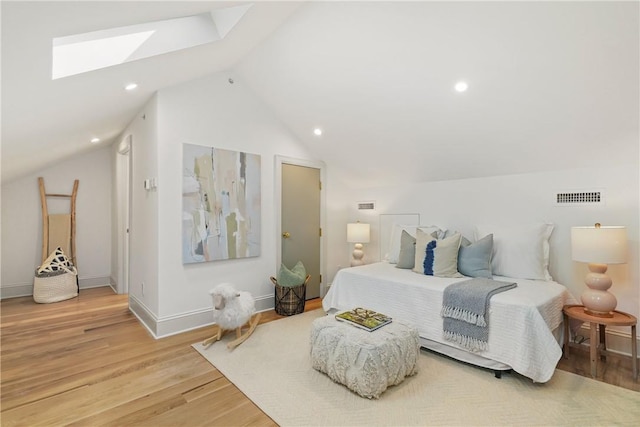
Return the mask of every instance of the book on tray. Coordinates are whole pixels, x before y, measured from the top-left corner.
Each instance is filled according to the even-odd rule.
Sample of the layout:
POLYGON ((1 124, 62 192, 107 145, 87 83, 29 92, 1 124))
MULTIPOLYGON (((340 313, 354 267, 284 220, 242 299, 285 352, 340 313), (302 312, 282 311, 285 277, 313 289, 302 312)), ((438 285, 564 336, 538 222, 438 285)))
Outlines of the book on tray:
POLYGON ((354 309, 336 314, 335 317, 338 321, 344 322, 368 331, 373 331, 392 322, 392 318, 377 312, 363 308, 356 308, 354 309))

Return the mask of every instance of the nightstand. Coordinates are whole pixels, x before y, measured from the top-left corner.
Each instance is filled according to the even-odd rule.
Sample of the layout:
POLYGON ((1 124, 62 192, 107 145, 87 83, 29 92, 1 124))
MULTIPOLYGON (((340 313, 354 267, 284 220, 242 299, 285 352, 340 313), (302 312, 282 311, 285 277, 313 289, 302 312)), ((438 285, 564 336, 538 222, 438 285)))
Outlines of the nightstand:
POLYGON ((638 366, 637 353, 636 330, 637 319, 633 315, 618 311, 614 311, 612 317, 600 317, 591 315, 584 312, 584 306, 580 305, 568 305, 563 307, 564 321, 564 346, 563 351, 565 358, 569 357, 570 338, 569 333, 569 319, 576 319, 590 324, 590 368, 592 378, 596 378, 598 358, 599 354, 603 360, 612 353, 607 351, 605 339, 606 326, 631 326, 632 369, 634 380, 638 380, 638 366), (598 325, 600 326, 598 335, 598 325))

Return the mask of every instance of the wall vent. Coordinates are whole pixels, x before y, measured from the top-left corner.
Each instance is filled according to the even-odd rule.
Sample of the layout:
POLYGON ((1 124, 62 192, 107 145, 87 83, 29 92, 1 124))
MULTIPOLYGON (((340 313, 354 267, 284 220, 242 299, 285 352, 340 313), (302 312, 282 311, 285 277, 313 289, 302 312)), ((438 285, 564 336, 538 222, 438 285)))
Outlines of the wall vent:
POLYGON ((561 206, 592 205, 604 204, 604 192, 601 190, 594 190, 592 191, 567 191, 557 192, 555 201, 556 205, 561 206))
POLYGON ((357 202, 358 210, 375 210, 375 202, 373 201, 369 201, 365 202, 357 202))

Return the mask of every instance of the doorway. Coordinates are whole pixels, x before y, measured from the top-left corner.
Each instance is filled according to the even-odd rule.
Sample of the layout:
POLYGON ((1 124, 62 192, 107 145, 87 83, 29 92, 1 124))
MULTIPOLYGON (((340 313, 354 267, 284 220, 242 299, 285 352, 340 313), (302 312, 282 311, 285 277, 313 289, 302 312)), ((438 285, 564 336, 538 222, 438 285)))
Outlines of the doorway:
POLYGON ((279 162, 276 166, 278 182, 276 183, 280 198, 276 202, 280 209, 277 240, 278 244, 278 269, 282 263, 291 269, 299 260, 303 263, 307 272, 311 277, 307 286, 306 299, 313 299, 324 295, 322 250, 323 246, 323 195, 322 186, 323 164, 291 159, 277 158, 279 162))
POLYGON ((129 284, 129 268, 130 228, 130 195, 131 157, 132 135, 128 135, 122 140, 118 146, 118 153, 116 161, 116 183, 117 227, 116 231, 117 237, 117 281, 116 292, 119 294, 128 294, 129 284))

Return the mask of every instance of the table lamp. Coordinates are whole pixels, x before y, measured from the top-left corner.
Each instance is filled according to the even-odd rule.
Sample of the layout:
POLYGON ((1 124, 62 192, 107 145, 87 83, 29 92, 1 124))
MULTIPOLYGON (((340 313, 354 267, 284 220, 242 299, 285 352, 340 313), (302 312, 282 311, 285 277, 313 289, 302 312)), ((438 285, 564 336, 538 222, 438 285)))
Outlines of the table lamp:
POLYGON ((587 314, 599 317, 613 317, 612 311, 616 308, 617 302, 615 296, 608 291, 612 284, 612 279, 605 274, 609 264, 622 264, 627 262, 627 241, 626 228, 622 226, 601 226, 598 222, 594 226, 586 227, 571 227, 572 260, 589 263, 588 267, 590 272, 585 276, 585 282, 588 287, 581 296, 581 300, 587 314))
POLYGON ((358 222, 347 224, 347 241, 350 243, 355 243, 351 262, 351 266, 358 266, 364 264, 363 258, 364 254, 363 249, 363 243, 368 243, 370 240, 370 225, 358 222))

